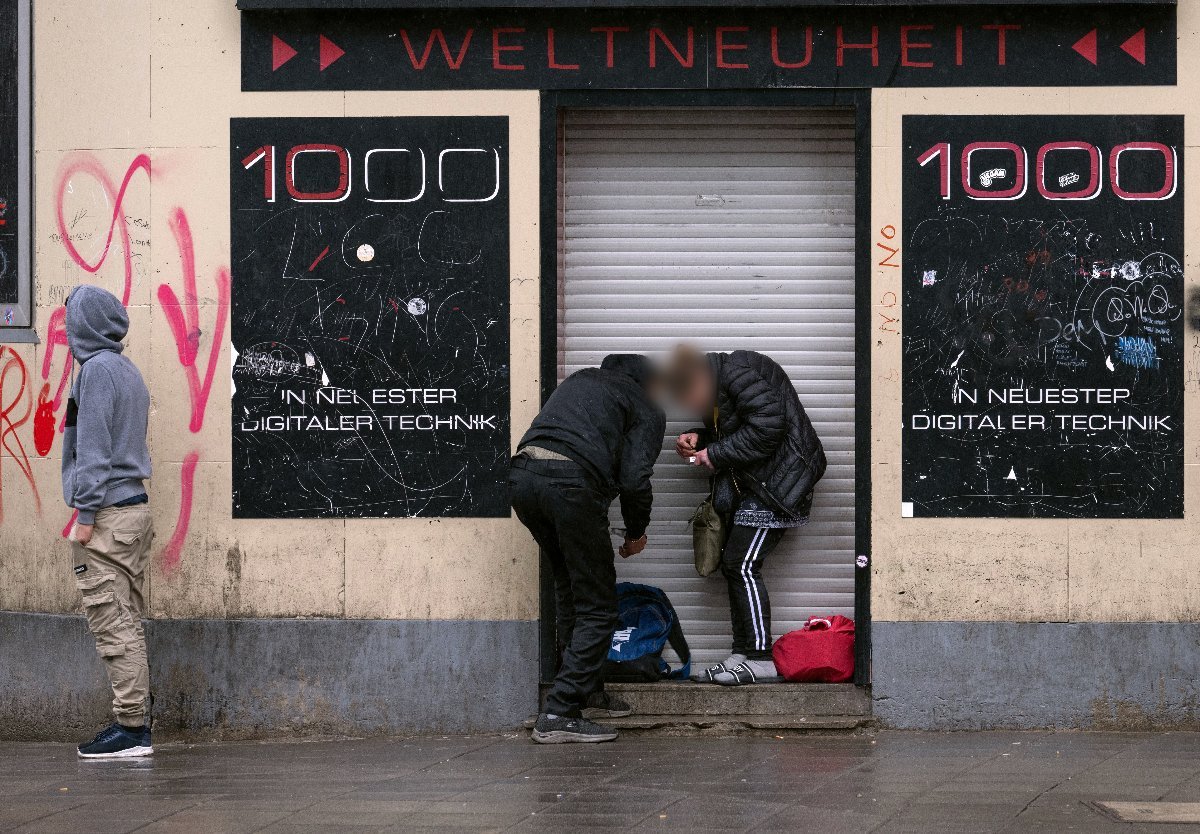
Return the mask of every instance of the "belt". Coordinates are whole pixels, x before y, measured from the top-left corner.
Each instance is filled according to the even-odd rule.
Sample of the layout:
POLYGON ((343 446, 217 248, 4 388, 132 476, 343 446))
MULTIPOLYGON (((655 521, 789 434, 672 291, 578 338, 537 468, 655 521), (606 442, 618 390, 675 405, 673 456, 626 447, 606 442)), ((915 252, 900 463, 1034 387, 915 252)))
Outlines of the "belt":
POLYGON ((527 445, 518 450, 516 457, 526 457, 533 460, 562 461, 571 461, 569 457, 553 451, 532 445, 527 445))

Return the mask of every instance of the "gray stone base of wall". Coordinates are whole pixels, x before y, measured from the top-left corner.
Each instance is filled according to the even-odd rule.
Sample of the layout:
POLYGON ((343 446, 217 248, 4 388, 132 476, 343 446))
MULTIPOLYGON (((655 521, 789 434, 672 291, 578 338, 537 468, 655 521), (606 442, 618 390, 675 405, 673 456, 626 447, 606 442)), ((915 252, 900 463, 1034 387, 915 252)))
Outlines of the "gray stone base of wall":
MULTIPOLYGON (((155 620, 147 623, 157 736, 165 739, 482 732, 515 728, 537 709, 538 628, 534 621, 262 620, 155 620)), ((110 721, 108 682, 82 617, 0 612, 0 740, 78 740, 110 721)))
POLYGON ((888 622, 872 622, 874 716, 881 725, 898 728, 952 730, 1003 728, 1075 728, 1105 730, 1200 729, 1200 623, 1108 623, 888 622))

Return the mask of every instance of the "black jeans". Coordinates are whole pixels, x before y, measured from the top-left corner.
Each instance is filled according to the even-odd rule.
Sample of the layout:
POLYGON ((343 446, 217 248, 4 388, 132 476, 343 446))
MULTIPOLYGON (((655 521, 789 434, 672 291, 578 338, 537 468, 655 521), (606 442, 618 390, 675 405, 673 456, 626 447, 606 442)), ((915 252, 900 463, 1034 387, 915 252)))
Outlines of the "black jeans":
POLYGON ((777 546, 785 530, 779 529, 746 527, 734 525, 722 553, 722 572, 726 579, 730 602, 733 637, 732 653, 745 655, 750 660, 770 659, 772 646, 770 601, 761 571, 764 559, 777 546))
POLYGON ((613 550, 608 528, 608 501, 574 462, 531 460, 521 457, 514 458, 510 475, 511 501, 516 514, 545 552, 553 571, 556 590, 558 641, 564 648, 561 665, 545 703, 546 713, 578 718, 590 695, 602 689, 603 666, 617 622, 616 579, 613 550))

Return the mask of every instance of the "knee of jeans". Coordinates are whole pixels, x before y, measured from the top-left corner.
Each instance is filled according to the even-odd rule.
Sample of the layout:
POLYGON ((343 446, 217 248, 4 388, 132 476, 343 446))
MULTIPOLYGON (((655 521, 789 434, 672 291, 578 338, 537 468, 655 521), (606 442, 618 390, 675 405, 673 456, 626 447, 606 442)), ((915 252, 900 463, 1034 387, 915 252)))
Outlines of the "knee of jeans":
POLYGON ((77 579, 77 584, 82 595, 82 608, 90 631, 95 639, 98 652, 102 657, 113 657, 125 654, 127 645, 133 636, 128 614, 116 598, 114 587, 114 577, 110 574, 98 574, 77 579))

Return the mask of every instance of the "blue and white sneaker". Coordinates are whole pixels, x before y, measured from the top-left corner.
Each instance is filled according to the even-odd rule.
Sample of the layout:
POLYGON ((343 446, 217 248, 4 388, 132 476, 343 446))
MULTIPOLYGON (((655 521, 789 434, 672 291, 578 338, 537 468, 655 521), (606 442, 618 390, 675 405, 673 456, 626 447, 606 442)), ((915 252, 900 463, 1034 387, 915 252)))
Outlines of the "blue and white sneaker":
POLYGON ((98 759, 137 758, 152 756, 153 752, 150 729, 146 727, 138 729, 125 727, 116 722, 96 735, 94 739, 78 747, 79 758, 98 759))

